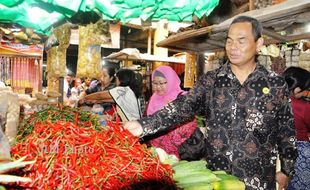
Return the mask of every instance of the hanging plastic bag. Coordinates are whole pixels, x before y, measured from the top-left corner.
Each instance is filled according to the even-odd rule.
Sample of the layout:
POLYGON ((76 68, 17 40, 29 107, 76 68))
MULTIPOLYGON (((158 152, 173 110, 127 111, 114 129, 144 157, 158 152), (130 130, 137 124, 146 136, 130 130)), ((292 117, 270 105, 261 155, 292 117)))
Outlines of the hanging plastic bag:
POLYGON ((59 45, 59 43, 55 35, 53 33, 46 41, 44 45, 44 47, 45 51, 49 51, 51 48, 59 45))
MULTIPOLYGON (((53 33, 55 37, 57 40, 54 45, 58 44, 58 46, 52 47, 47 51, 47 72, 49 77, 62 77, 66 76, 66 55, 67 49, 70 45, 70 41, 71 29, 69 24, 65 24, 61 26, 54 29, 53 33)), ((47 46, 53 46, 52 42, 47 46)))
POLYGON ((9 160, 10 158, 10 147, 9 142, 7 138, 4 134, 2 130, 2 127, 0 127, 0 161, 5 160, 9 160))
POLYGON ((99 78, 101 71, 101 45, 105 43, 111 43, 111 39, 109 31, 109 23, 105 21, 101 20, 94 24, 89 24, 86 26, 79 26, 79 50, 78 54, 77 75, 79 77, 84 77, 99 78))

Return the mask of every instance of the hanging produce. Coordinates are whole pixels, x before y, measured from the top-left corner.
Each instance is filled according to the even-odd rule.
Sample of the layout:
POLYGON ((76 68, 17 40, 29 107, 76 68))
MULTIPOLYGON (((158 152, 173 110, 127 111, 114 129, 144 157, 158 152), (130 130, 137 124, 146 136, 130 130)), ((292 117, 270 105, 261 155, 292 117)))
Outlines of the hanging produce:
POLYGON ((109 31, 109 23, 105 21, 101 20, 94 24, 89 24, 86 26, 79 26, 79 49, 78 54, 77 77, 84 77, 99 78, 101 71, 101 45, 106 43, 110 43, 111 39, 109 31))
POLYGON ((47 71, 48 77, 56 77, 54 78, 62 77, 66 76, 66 51, 70 44, 70 39, 71 29, 69 24, 65 24, 61 26, 55 29, 54 28, 53 34, 57 40, 58 42, 58 46, 51 47, 47 52, 47 71))
POLYGON ((196 66, 197 56, 196 54, 192 54, 186 53, 185 73, 184 78, 184 88, 192 88, 194 85, 196 78, 196 66))

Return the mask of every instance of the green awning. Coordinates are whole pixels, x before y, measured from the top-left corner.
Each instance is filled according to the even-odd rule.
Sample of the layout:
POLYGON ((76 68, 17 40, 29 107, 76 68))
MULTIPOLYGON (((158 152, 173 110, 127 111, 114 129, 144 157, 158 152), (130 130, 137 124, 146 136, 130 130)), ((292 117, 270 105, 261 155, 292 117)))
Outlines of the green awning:
POLYGON ((162 19, 166 19, 170 21, 178 21, 182 22, 187 21, 192 21, 192 16, 195 15, 200 18, 204 15, 209 15, 218 4, 220 0, 0 0, 0 23, 15 24, 21 25, 22 27, 31 28, 40 33, 44 34, 48 34, 53 25, 62 22, 76 20, 76 16, 83 17, 84 14, 87 15, 94 13, 106 20, 119 20, 124 23, 129 22, 130 20, 139 18, 144 21, 149 20, 154 21, 162 19))

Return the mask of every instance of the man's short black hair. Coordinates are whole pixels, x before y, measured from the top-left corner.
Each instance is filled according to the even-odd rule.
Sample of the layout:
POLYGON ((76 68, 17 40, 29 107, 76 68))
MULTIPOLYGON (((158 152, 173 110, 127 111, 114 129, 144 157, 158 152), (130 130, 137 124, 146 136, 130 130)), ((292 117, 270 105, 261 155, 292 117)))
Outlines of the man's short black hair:
POLYGON ((262 36, 262 32, 263 28, 261 22, 254 18, 247 16, 239 16, 235 18, 230 25, 231 26, 233 24, 238 23, 242 23, 246 22, 251 23, 252 27, 252 33, 254 37, 255 41, 256 41, 262 36))

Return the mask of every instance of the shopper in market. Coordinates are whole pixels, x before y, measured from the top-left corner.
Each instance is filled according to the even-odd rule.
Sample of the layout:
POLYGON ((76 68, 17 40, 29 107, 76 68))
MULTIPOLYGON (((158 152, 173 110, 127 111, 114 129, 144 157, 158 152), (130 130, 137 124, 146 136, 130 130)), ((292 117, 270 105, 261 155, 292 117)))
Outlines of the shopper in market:
POLYGON ((64 83, 64 95, 65 99, 69 98, 71 95, 72 82, 74 77, 72 73, 68 74, 65 78, 64 83))
POLYGON ((300 189, 310 189, 310 176, 309 178, 310 170, 310 144, 309 140, 310 136, 310 119, 309 115, 310 111, 310 101, 306 100, 304 96, 305 92, 310 89, 310 72, 304 69, 297 67, 289 67, 284 71, 283 76, 288 85, 291 95, 293 113, 295 124, 297 142, 296 143, 298 152, 298 156, 295 165, 295 173, 288 187, 289 190, 300 189))
POLYGON ((109 90, 115 87, 115 68, 111 66, 103 66, 101 73, 101 76, 99 80, 94 83, 96 84, 92 86, 80 94, 79 99, 79 106, 92 106, 95 104, 100 104, 105 111, 110 113, 110 111, 112 115, 113 113, 112 107, 113 103, 108 102, 104 102, 97 100, 91 100, 93 101, 88 100, 87 102, 84 101, 84 97, 87 95, 98 92, 102 91, 109 90))
POLYGON ((127 121, 136 120, 141 118, 141 114, 139 98, 141 94, 142 81, 138 79, 135 72, 131 70, 127 69, 120 69, 116 74, 116 87, 112 88, 112 89, 94 93, 85 96, 84 101, 96 101, 105 102, 116 103, 116 110, 122 121, 127 121))
POLYGON ((85 91, 90 88, 90 86, 92 79, 90 77, 86 77, 81 81, 83 81, 81 85, 80 84, 79 89, 81 93, 85 91))
POLYGON ((76 107, 77 105, 78 99, 79 101, 80 89, 79 87, 81 84, 82 83, 80 78, 76 77, 77 78, 73 79, 72 84, 73 82, 73 86, 70 90, 70 94, 71 94, 69 97, 68 102, 67 100, 67 105, 71 107, 76 107))
POLYGON ((294 123, 290 105, 288 88, 283 78, 274 73, 267 70, 256 61, 256 54, 263 44, 261 23, 256 19, 245 16, 241 16, 234 19, 229 28, 225 48, 229 60, 218 69, 208 72, 199 78, 194 87, 186 96, 184 101, 173 101, 159 111, 150 116, 137 121, 128 122, 123 126, 134 135, 141 137, 169 129, 173 126, 187 122, 193 119, 196 114, 205 116, 206 122, 206 131, 205 135, 207 152, 204 157, 208 163, 208 167, 213 170, 224 170, 244 181, 247 189, 276 189, 276 180, 281 190, 285 188, 293 171, 296 156, 294 123), (276 173, 276 163, 278 153, 281 163, 281 171, 276 173))
MULTIPOLYGON (((161 109, 170 102, 178 98, 184 100, 186 92, 181 89, 180 84, 181 82, 177 74, 171 67, 167 66, 161 66, 153 71, 152 76, 152 86, 153 94, 150 99, 147 107, 146 114, 151 115, 157 111, 161 109)), ((179 155, 179 150, 184 142, 192 136, 196 129, 198 133, 202 134, 197 127, 196 119, 187 123, 183 125, 179 126, 173 130, 162 133, 149 137, 148 143, 155 147, 161 148, 169 154, 174 155, 180 159, 184 155, 188 160, 188 154, 183 151, 179 155)), ((203 141, 203 139, 200 140, 203 141)))

